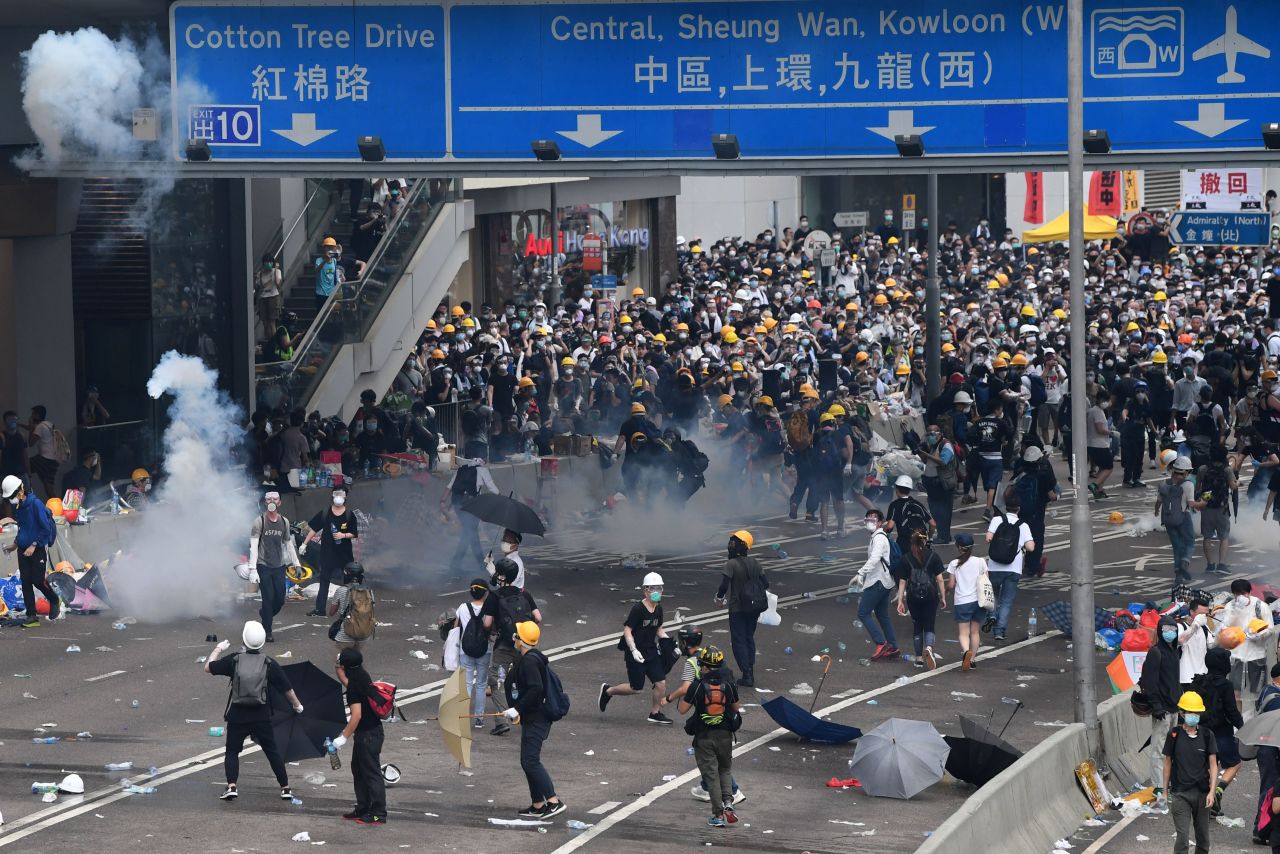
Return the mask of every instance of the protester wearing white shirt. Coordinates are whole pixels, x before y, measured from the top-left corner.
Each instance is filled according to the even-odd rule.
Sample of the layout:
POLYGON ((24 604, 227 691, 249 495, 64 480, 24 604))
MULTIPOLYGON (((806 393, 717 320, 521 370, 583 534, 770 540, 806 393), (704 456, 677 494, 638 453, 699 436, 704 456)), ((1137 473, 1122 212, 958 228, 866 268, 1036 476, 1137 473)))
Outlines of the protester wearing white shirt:
POLYGON ((1179 680, 1186 690, 1190 690, 1190 685, 1194 676, 1207 673, 1205 658, 1207 650, 1216 646, 1216 637, 1207 627, 1208 614, 1211 600, 1206 591, 1197 590, 1192 592, 1187 605, 1189 612, 1187 616, 1178 619, 1179 631, 1178 643, 1182 651, 1179 661, 1179 680))
POLYGON ((1275 633, 1271 611, 1263 601, 1251 595, 1252 585, 1248 580, 1238 578, 1233 581, 1230 588, 1233 598, 1220 613, 1219 622, 1223 627, 1238 627, 1244 630, 1246 641, 1231 650, 1232 667, 1230 677, 1239 699, 1246 690, 1252 696, 1256 696, 1266 682, 1267 650, 1275 633), (1255 619, 1265 620, 1269 627, 1259 632, 1249 632, 1249 623, 1255 619))
POLYGON ((1019 508, 1019 501, 1016 495, 1009 495, 1006 500, 1006 513, 994 515, 990 521, 986 539, 989 545, 1002 523, 1014 524, 1018 529, 1018 546, 1013 561, 1007 565, 988 558, 988 572, 996 593, 997 605, 994 617, 988 615, 987 624, 993 624, 995 641, 1005 640, 1009 617, 1022 573, 1024 554, 1035 546, 1029 526, 1018 519, 1016 512, 1019 508))
POLYGON ((975 661, 980 645, 981 626, 988 613, 978 605, 980 577, 988 570, 986 560, 972 556, 974 541, 972 535, 962 531, 954 537, 960 555, 947 566, 948 585, 953 591, 953 609, 958 629, 958 637, 963 656, 963 670, 968 671, 977 666, 975 661))
POLYGON ((866 512, 865 523, 870 535, 867 560, 857 573, 853 585, 861 590, 857 616, 877 647, 871 659, 891 659, 898 655, 895 631, 890 618, 889 607, 895 585, 890 572, 890 547, 888 535, 882 528, 883 517, 878 509, 866 512))

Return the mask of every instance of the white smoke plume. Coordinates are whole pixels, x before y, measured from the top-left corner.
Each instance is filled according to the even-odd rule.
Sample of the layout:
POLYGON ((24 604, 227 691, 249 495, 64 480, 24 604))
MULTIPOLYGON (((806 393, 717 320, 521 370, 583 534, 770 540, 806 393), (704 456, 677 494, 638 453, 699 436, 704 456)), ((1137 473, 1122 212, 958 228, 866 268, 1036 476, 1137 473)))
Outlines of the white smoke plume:
POLYGON ((44 32, 22 56, 23 110, 39 144, 16 159, 17 166, 25 170, 74 163, 102 164, 143 182, 143 194, 132 214, 138 227, 154 226, 158 201, 174 188, 174 170, 155 168, 155 162, 167 160, 172 110, 175 100, 182 116, 189 105, 209 100, 206 92, 194 83, 181 80, 176 91, 171 87, 169 60, 156 32, 111 38, 95 28, 84 28, 71 33, 44 32), (133 134, 134 109, 153 108, 160 127, 159 142, 140 141, 133 134))
POLYGON ((230 574, 230 568, 245 549, 256 506, 256 498, 234 456, 244 415, 216 385, 217 375, 198 358, 171 351, 164 354, 146 386, 151 398, 175 395, 169 411, 171 422, 164 435, 165 476, 158 484, 153 505, 143 511, 141 524, 126 558, 113 566, 108 581, 115 608, 143 620, 163 621, 210 614, 221 600, 215 593, 230 574))

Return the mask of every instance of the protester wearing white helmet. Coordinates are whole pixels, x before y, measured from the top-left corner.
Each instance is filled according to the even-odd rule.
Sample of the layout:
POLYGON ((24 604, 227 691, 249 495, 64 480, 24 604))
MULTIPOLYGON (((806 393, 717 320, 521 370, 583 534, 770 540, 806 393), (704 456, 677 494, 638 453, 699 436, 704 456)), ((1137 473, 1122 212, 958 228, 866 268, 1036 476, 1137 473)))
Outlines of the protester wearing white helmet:
POLYGON ((261 623, 248 620, 241 631, 245 650, 223 659, 222 654, 230 647, 230 641, 223 640, 212 649, 204 665, 205 673, 231 678, 231 693, 224 717, 227 723, 224 762, 227 785, 220 799, 233 800, 238 797, 239 754, 247 737, 252 737, 264 752, 280 786, 280 799, 292 800, 285 761, 275 740, 271 722, 272 709, 268 699, 268 686, 273 687, 287 698, 295 713, 301 713, 303 708, 282 669, 275 660, 260 653, 268 635, 261 623))
POLYGON ((46 579, 48 558, 46 549, 56 541, 56 531, 51 511, 30 492, 19 478, 10 474, 0 482, 0 494, 13 505, 18 529, 14 542, 4 545, 4 552, 18 552, 18 565, 26 613, 22 628, 39 628, 35 596, 35 590, 39 590, 49 603, 49 621, 57 620, 61 613, 60 600, 46 579))
POLYGON ((895 499, 890 503, 885 518, 884 530, 895 534, 900 548, 906 551, 913 531, 921 531, 930 537, 937 525, 923 504, 911 496, 914 485, 913 479, 907 475, 899 475, 894 482, 895 499))
POLYGON ((1154 508, 1169 537, 1173 551, 1174 573, 1173 584, 1186 584, 1191 582, 1190 563, 1194 552, 1195 538, 1191 503, 1194 498, 1194 489, 1188 476, 1192 468, 1191 460, 1184 456, 1177 456, 1169 466, 1169 478, 1158 486, 1158 496, 1154 508))
POLYGON ((623 651, 628 680, 626 685, 601 684, 598 700, 599 710, 603 713, 612 697, 633 695, 642 692, 646 676, 652 685, 652 704, 648 721, 655 724, 670 725, 674 722, 661 711, 666 701, 666 674, 668 667, 664 666, 663 655, 659 648, 658 640, 667 638, 663 625, 663 611, 660 603, 664 586, 662 576, 655 572, 649 572, 643 577, 641 600, 633 605, 624 623, 618 649, 623 651))

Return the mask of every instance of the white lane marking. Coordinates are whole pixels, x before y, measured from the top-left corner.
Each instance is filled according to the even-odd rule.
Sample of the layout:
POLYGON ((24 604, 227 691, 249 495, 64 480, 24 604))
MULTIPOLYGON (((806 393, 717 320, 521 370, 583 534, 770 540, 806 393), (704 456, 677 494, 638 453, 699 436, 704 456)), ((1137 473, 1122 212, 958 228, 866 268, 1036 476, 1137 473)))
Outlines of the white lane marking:
POLYGON ((1114 838, 1137 818, 1138 814, 1134 814, 1126 818, 1123 818, 1109 829, 1092 844, 1081 853, 1083 854, 1096 854, 1102 850, 1104 846, 1114 838))
MULTIPOLYGON (((551 854, 568 854, 582 847, 606 830, 656 802, 662 796, 673 792, 700 777, 700 771, 696 768, 670 781, 659 785, 639 798, 606 816, 602 820, 554 850, 551 854)), ((905 683, 894 682, 831 705, 815 712, 815 716, 824 717, 853 705, 960 667, 962 662, 956 662, 909 678, 905 683)), ((777 728, 734 750, 735 759, 778 738, 788 735, 795 735, 789 729, 777 728)), ((1062 634, 1055 631, 983 654, 984 659, 993 658, 1062 634)))
POLYGON ((300 627, 303 627, 309 625, 306 623, 299 623, 285 626, 275 627, 273 628, 273 632, 279 632, 300 627))
POLYGON ((128 671, 122 670, 116 670, 93 677, 86 678, 84 681, 89 682, 95 682, 126 673, 128 671))
MULTIPOLYGON (((132 796, 115 785, 85 795, 75 800, 58 804, 6 823, 0 833, 0 848, 90 811, 132 796)), ((156 787, 220 765, 224 754, 222 747, 164 766, 155 777, 148 780, 148 785, 156 787)), ((613 647, 617 641, 616 631, 548 651, 548 658, 558 660, 613 647)), ((436 697, 447 680, 440 680, 397 693, 397 704, 401 706, 436 697)), ((779 599, 779 606, 826 600, 845 593, 846 588, 842 586, 816 591, 812 594, 797 594, 779 599)), ((684 621, 704 625, 728 620, 726 609, 686 617, 684 621)), ((261 750, 257 745, 249 745, 241 752, 243 758, 261 750)))
POLYGON ((621 805, 621 802, 615 801, 608 801, 588 811, 588 814, 595 815, 602 815, 607 813, 621 805))

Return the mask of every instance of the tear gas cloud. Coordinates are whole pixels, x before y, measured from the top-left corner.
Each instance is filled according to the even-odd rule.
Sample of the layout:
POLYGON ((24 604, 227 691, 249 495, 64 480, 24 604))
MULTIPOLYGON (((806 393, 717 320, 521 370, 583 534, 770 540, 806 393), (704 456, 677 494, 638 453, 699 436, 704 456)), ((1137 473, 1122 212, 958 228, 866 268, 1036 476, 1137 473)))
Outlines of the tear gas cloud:
POLYGON ((165 141, 171 139, 170 114, 175 100, 181 116, 189 105, 209 100, 206 91, 192 82, 180 81, 176 91, 171 87, 169 59, 155 31, 112 39, 97 29, 87 28, 68 33, 44 32, 22 56, 23 110, 39 144, 16 158, 16 164, 26 171, 72 163, 109 165, 115 174, 142 182, 143 193, 132 213, 136 226, 146 229, 162 223, 156 217, 157 202, 175 186, 174 171, 155 168, 155 162, 166 160, 165 141), (136 140, 133 133, 133 113, 136 108, 153 108, 159 125, 159 143, 136 140))
POLYGON ((241 437, 242 413, 216 385, 217 375, 198 358, 170 351, 165 353, 146 386, 153 400, 169 393, 174 396, 168 413, 171 421, 164 435, 165 475, 155 490, 156 504, 141 514, 141 522, 123 560, 113 564, 109 582, 115 608, 143 620, 164 621, 210 614, 218 602, 230 603, 214 594, 221 589, 238 554, 243 553, 256 508, 256 497, 233 453, 241 437))

